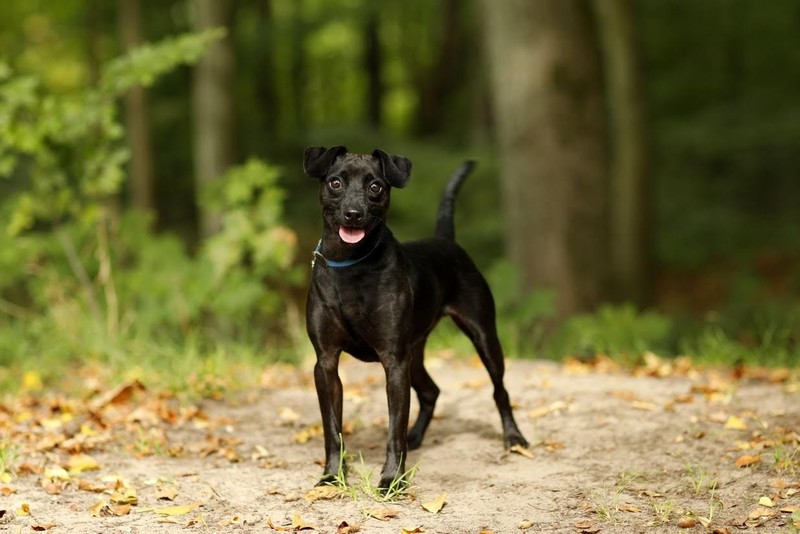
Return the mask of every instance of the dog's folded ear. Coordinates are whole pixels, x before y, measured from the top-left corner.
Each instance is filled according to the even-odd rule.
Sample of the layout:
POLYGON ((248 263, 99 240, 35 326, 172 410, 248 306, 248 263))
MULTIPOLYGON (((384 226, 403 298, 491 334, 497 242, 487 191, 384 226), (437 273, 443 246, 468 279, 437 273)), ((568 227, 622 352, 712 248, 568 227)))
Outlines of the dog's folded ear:
POLYGON ((324 178, 337 157, 347 152, 346 146, 335 146, 330 148, 320 147, 307 147, 304 152, 304 171, 307 176, 312 178, 319 179, 324 178))
POLYGON ((380 161, 384 176, 391 186, 398 188, 404 187, 410 178, 412 164, 408 158, 402 156, 390 155, 380 149, 375 149, 371 155, 380 161))

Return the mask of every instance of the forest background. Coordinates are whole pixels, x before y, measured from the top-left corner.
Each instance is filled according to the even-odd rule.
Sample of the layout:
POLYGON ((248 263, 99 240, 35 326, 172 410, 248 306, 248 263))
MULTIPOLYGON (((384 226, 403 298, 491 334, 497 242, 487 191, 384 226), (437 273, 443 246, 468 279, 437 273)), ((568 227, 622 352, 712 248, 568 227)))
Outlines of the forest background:
MULTIPOLYGON (((0 14, 0 383, 13 388, 30 380, 62 380, 66 365, 97 361, 117 372, 141 376, 156 367, 167 382, 201 381, 200 388, 215 388, 213 376, 232 376, 231 367, 308 358, 302 315, 310 254, 321 230, 314 183, 302 175, 301 157, 304 146, 342 144, 361 153, 377 147, 410 157, 415 169, 408 189, 394 192, 390 226, 402 240, 431 235, 437 198, 449 174, 466 158, 479 162, 463 190, 457 205, 458 238, 491 280, 497 302, 500 327, 507 353, 519 357, 610 356, 634 363, 647 352, 731 364, 798 365, 800 325, 800 179, 800 111, 797 48, 800 5, 792 0, 703 0, 435 0, 60 0, 10 0, 0 14)), ((445 326, 433 344, 469 352, 467 343, 445 326)))

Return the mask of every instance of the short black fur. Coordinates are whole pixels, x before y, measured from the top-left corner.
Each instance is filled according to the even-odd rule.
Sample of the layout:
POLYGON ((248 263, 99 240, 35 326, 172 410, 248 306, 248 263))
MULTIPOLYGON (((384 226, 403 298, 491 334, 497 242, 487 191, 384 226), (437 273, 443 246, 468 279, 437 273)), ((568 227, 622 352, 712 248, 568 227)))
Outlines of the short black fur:
POLYGON ((423 361, 426 338, 440 319, 449 315, 473 343, 492 380, 506 447, 529 445, 517 427, 503 382, 504 358, 496 330, 494 301, 488 285, 466 252, 454 240, 453 210, 456 193, 473 166, 470 161, 457 171, 446 188, 439 205, 435 237, 400 245, 385 222, 392 187, 404 187, 410 178, 411 160, 378 150, 369 155, 347 153, 346 147, 310 147, 305 150, 304 169, 308 176, 320 180, 319 197, 323 218, 323 230, 319 254, 334 263, 358 260, 344 268, 332 268, 324 262, 315 262, 307 303, 307 331, 317 355, 314 375, 323 424, 326 460, 321 483, 331 482, 338 470, 342 446, 342 385, 337 369, 342 350, 361 360, 381 363, 385 372, 389 414, 388 444, 378 487, 387 488, 404 473, 407 450, 419 447, 432 417, 439 390, 425 369, 423 361), (409 430, 410 388, 419 396, 420 412, 414 425, 409 430))

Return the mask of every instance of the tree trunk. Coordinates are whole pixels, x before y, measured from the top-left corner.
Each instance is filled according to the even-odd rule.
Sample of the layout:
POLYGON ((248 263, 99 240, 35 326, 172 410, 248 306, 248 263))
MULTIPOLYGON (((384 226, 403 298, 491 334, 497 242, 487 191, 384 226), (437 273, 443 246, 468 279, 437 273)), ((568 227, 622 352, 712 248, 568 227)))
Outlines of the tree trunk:
MULTIPOLYGON (((258 11, 259 29, 256 44, 260 61, 255 68, 254 77, 259 104, 262 111, 262 118, 261 129, 265 139, 272 141, 276 138, 279 125, 278 110, 278 98, 276 89, 275 60, 274 16, 272 6, 272 0, 261 0, 258 5, 258 11)), ((266 148, 262 142, 262 149, 266 148)))
POLYGON ((379 27, 378 7, 371 3, 367 3, 364 21, 364 40, 365 50, 364 65, 368 80, 367 103, 367 118, 370 125, 376 129, 380 128, 382 121, 383 86, 382 67, 382 51, 379 36, 379 27))
POLYGON ((438 133, 443 129, 446 115, 446 102, 456 84, 463 84, 463 80, 458 76, 462 58, 462 53, 460 23, 462 4, 462 0, 446 0, 442 3, 441 24, 442 40, 436 60, 428 69, 423 69, 417 82, 419 98, 419 103, 416 115, 416 130, 418 134, 427 135, 438 133))
POLYGON ((588 0, 483 0, 482 4, 492 77, 493 95, 501 162, 503 170, 502 183, 507 243, 510 256, 519 268, 523 290, 552 289, 556 291, 558 318, 577 312, 590 310, 606 297, 609 271, 607 185, 604 112, 599 59, 588 0))
MULTIPOLYGON (((126 130, 131 157, 129 166, 131 199, 133 208, 145 212, 151 211, 154 207, 153 184, 153 158, 151 136, 151 130, 147 92, 143 87, 135 86, 129 90, 124 99, 126 130)), ((129 51, 141 43, 142 39, 140 5, 140 0, 119 0, 119 25, 122 44, 125 51, 129 51)))
POLYGON ((645 306, 649 300, 650 261, 649 238, 649 193, 647 185, 648 156, 643 82, 641 78, 639 44, 636 37, 632 0, 595 0, 595 4, 604 54, 605 76, 608 92, 611 132, 611 209, 612 279, 615 298, 645 306))
MULTIPOLYGON (((195 67, 193 85, 194 151, 194 158, 196 189, 198 194, 210 183, 220 178, 233 163, 233 145, 232 141, 234 120, 233 87, 234 56, 230 36, 211 45, 195 67)), ((195 27, 197 31, 220 26, 230 27, 233 3, 229 0, 194 0, 195 18, 195 27)), ((200 214, 200 236, 206 237, 216 232, 220 226, 220 215, 203 209, 200 214)))

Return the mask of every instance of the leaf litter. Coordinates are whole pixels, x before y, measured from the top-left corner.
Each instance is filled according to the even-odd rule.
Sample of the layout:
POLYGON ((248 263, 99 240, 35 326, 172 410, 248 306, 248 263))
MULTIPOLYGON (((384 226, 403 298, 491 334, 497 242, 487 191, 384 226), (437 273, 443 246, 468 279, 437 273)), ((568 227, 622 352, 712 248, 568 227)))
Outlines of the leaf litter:
MULTIPOLYGON (((35 530, 73 531, 67 517, 89 517, 100 525, 132 515, 153 525, 164 521, 211 531, 255 524, 277 531, 359 532, 366 521, 370 532, 479 531, 501 532, 531 529, 529 502, 535 502, 536 526, 560 525, 565 511, 578 532, 624 532, 652 524, 657 507, 674 506, 674 512, 662 514, 672 523, 702 520, 710 532, 725 532, 728 524, 738 529, 791 526, 799 523, 798 403, 769 400, 778 395, 797 400, 796 378, 790 373, 738 370, 736 378, 724 370, 697 370, 685 359, 667 361, 648 354, 641 366, 629 372, 606 358, 566 362, 564 366, 510 362, 509 390, 518 410, 529 415, 523 431, 547 457, 522 448, 509 457, 490 453, 498 450, 496 437, 464 433, 456 424, 460 419, 492 425, 491 393, 480 368, 444 358, 431 367, 448 368, 453 377, 435 377, 443 389, 445 413, 437 414, 429 437, 417 457, 421 464, 420 492, 436 496, 412 506, 417 497, 390 507, 372 507, 336 489, 310 489, 319 470, 322 442, 315 397, 308 371, 266 369, 262 376, 268 403, 256 392, 242 405, 181 399, 170 393, 153 391, 137 379, 106 389, 98 381, 82 396, 34 387, 0 404, 0 429, 18 456, 9 469, 0 465, 0 520, 35 530), (548 518, 547 498, 571 477, 576 488, 584 487, 624 469, 642 458, 645 481, 610 493, 608 505, 619 513, 611 523, 596 516, 587 521, 579 503, 560 497, 551 502, 563 511, 548 518), (689 493, 681 483, 686 460, 667 461, 671 454, 696 458, 712 476, 723 480, 713 496, 689 493), (622 465, 609 456, 599 471, 592 467, 608 451, 622 452, 615 439, 631 452, 622 465), (633 431, 644 423, 661 425, 640 442, 633 431), (46 495, 68 495, 63 512, 46 495), (137 474, 139 465, 151 465, 148 478, 137 474), (225 497, 238 487, 241 496, 234 502, 225 497), (257 430, 238 431, 245 419, 257 430), (546 474, 553 466, 563 470, 555 478, 546 474), (475 474, 466 485, 457 479, 475 474), (482 503, 493 498, 493 509, 482 503)), ((346 385, 347 432, 373 463, 380 464, 386 420, 380 372, 346 385)))

